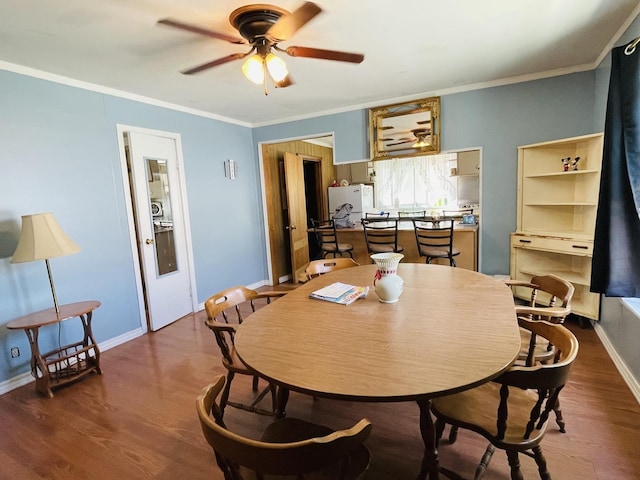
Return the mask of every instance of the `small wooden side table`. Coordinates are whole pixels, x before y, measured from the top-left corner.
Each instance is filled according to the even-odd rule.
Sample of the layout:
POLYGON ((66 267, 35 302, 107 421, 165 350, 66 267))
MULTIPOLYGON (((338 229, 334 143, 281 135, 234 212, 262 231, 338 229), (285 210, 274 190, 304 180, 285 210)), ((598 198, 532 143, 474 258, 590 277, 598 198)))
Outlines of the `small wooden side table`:
POLYGON ((102 304, 98 301, 93 300, 59 306, 59 314, 52 308, 27 315, 11 321, 6 325, 8 329, 21 329, 25 331, 31 347, 31 371, 36 380, 36 391, 52 398, 53 394, 52 389, 77 380, 93 372, 102 374, 99 362, 100 352, 93 336, 91 325, 92 312, 102 304), (39 350, 38 339, 40 327, 58 323, 74 317, 79 317, 83 325, 84 337, 81 341, 58 348, 43 354, 39 350))

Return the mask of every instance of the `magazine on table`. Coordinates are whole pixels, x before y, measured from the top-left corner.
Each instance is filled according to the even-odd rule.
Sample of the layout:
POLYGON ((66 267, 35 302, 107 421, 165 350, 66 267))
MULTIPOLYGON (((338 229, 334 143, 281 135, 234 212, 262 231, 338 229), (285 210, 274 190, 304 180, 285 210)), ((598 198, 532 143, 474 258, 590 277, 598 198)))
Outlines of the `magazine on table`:
POLYGON ((310 298, 322 300, 345 305, 348 305, 360 298, 364 298, 368 295, 369 287, 367 286, 357 286, 337 282, 312 292, 309 296, 310 298))

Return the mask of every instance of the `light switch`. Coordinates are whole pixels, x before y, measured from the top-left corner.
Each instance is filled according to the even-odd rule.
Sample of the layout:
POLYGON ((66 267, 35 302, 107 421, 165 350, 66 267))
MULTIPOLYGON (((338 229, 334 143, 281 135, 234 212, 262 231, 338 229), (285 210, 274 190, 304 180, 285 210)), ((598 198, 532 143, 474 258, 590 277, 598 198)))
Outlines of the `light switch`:
POLYGON ((225 173, 225 177, 231 179, 236 179, 237 170, 236 163, 234 160, 228 159, 230 160, 225 161, 224 163, 225 173))

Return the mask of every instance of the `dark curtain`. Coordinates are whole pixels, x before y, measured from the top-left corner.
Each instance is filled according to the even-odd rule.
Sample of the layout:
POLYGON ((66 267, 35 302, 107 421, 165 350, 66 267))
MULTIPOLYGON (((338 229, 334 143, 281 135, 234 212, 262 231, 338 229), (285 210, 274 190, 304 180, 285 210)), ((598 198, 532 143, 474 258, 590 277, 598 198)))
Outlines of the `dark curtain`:
POLYGON ((633 48, 618 47, 612 50, 612 63, 606 116, 602 172, 596 223, 592 267, 591 291, 614 297, 640 297, 640 48, 636 49, 634 41, 633 48))

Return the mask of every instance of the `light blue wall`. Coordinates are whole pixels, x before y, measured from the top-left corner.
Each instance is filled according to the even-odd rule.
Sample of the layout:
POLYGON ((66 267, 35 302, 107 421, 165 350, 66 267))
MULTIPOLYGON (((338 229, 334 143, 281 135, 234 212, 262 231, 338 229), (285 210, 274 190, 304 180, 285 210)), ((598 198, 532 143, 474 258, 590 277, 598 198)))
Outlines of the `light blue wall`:
MULTIPOLYGON (((570 75, 500 87, 491 88, 441 97, 442 150, 451 150, 483 146, 482 181, 482 271, 489 274, 509 274, 509 233, 515 230, 516 214, 517 146, 585 134, 594 133, 592 120, 594 97, 595 72, 586 72, 570 75)), ((368 158, 368 109, 339 114, 254 129, 254 142, 259 142, 327 132, 335 132, 335 156, 338 162, 368 158)))
MULTIPOLYGON (((140 324, 117 140, 116 124, 181 133, 194 254, 198 302, 203 302, 209 294, 235 284, 251 284, 266 279, 265 244, 258 173, 250 128, 222 122, 71 87, 0 70, 0 290, 0 383, 29 370, 30 349, 23 331, 8 331, 4 326, 10 319, 53 306, 44 262, 9 264, 19 236, 21 215, 52 210, 66 232, 83 248, 79 254, 50 260, 59 302, 67 303, 89 299, 99 299, 103 304, 94 316, 94 333, 99 343, 138 329, 140 324), (232 181, 224 178, 223 161, 230 158, 237 161, 239 179, 232 181), (20 348, 22 356, 11 360, 9 350, 13 345, 20 348)), ((69 321, 62 324, 61 340, 63 344, 77 340, 81 322, 69 321)), ((58 345, 57 328, 42 329, 40 341, 44 352, 58 345)))
POLYGON ((334 163, 352 162, 369 158, 368 127, 368 110, 356 110, 343 113, 321 116, 313 118, 267 126, 254 129, 254 141, 256 145, 261 142, 294 138, 315 136, 319 134, 334 133, 334 163))

